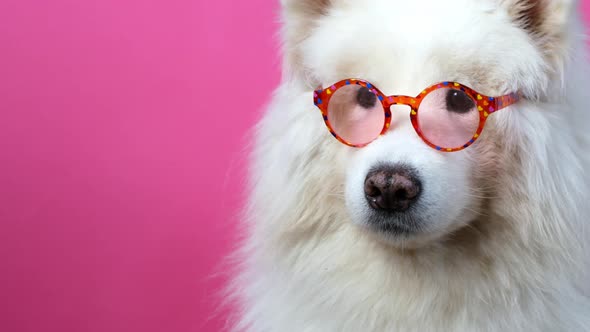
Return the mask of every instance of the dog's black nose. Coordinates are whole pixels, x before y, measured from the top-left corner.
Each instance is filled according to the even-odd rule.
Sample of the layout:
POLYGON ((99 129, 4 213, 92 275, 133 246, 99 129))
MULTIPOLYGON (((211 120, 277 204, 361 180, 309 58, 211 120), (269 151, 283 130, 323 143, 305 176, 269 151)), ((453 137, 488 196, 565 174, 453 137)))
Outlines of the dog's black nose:
POLYGON ((374 169, 369 172, 365 180, 364 189, 366 197, 369 203, 374 209, 401 212, 406 211, 417 199, 421 191, 421 183, 415 171, 407 166, 398 165, 392 166, 383 166, 374 169))

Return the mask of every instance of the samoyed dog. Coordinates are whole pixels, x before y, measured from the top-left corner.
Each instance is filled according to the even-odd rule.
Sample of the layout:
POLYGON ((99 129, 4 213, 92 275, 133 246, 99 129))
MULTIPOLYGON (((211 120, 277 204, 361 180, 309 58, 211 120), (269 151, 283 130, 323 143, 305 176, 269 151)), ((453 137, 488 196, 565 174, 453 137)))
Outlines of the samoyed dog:
POLYGON ((242 267, 231 288, 242 307, 234 331, 316 332, 355 331, 590 331, 590 76, 587 70, 583 29, 574 0, 282 0, 284 53, 283 80, 256 131, 252 161, 249 203, 245 225, 247 236, 238 257, 242 267))

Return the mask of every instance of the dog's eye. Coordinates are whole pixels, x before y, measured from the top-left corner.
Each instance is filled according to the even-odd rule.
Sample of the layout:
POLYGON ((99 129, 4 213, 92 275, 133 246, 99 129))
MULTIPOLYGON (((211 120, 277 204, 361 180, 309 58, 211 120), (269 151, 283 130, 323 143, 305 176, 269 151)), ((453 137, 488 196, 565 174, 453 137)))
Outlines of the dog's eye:
POLYGON ((462 114, 470 111, 475 108, 475 104, 473 100, 464 92, 459 90, 451 89, 447 92, 446 101, 447 110, 453 112, 462 114))
POLYGON ((361 106, 366 109, 370 109, 374 107, 377 101, 377 96, 371 91, 367 88, 366 87, 362 87, 358 90, 356 98, 357 102, 360 106, 361 106))

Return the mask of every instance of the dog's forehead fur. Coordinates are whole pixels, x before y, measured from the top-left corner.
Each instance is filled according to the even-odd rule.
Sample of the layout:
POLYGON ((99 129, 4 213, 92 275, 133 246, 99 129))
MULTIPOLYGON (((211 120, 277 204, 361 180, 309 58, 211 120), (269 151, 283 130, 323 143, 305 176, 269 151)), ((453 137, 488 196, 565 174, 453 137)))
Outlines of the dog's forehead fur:
MULTIPOLYGON (((302 71, 310 85, 318 83, 318 76, 330 77, 343 70, 330 70, 338 64, 348 72, 362 71, 346 62, 361 63, 355 59, 350 61, 346 57, 362 57, 369 59, 376 54, 395 58, 399 67, 411 58, 410 64, 421 62, 415 55, 434 56, 433 60, 441 62, 439 68, 461 63, 461 71, 471 78, 476 77, 483 82, 473 82, 496 92, 516 87, 532 98, 542 97, 541 90, 560 78, 556 73, 563 64, 568 41, 563 28, 576 1, 536 0, 479 0, 431 1, 427 0, 405 1, 372 0, 364 1, 336 0, 307 0, 301 1, 285 0, 285 23, 286 64, 290 64, 289 71, 302 71), (528 81, 499 84, 509 78, 531 77, 528 81), (371 38, 358 38, 359 34, 371 34, 371 38), (334 38, 337 42, 326 42, 334 38)), ((404 71, 395 71, 399 75, 409 72, 415 75, 421 72, 411 67, 404 71)), ((456 77, 460 77, 460 71, 450 69, 456 77)), ((386 74, 393 69, 385 70, 386 74)))
POLYGON ((328 12, 317 17, 313 33, 301 43, 302 64, 308 71, 310 81, 326 84, 347 77, 361 77, 371 80, 380 87, 395 89, 395 93, 415 95, 426 86, 444 80, 455 80, 460 81, 490 95, 498 95, 517 89, 534 98, 539 96, 552 76, 543 53, 532 41, 533 37, 517 25, 503 8, 486 1, 458 0, 452 2, 442 1, 391 1, 373 0, 342 3, 337 2, 328 12))

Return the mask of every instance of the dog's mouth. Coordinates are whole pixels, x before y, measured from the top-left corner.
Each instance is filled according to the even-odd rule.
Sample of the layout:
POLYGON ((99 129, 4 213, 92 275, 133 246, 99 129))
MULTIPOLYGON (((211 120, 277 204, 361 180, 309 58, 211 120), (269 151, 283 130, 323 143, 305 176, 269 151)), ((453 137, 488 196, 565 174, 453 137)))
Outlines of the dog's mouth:
POLYGON ((385 212, 380 212, 372 213, 368 223, 367 223, 372 230, 389 236, 402 236, 406 237, 420 234, 423 230, 422 226, 423 222, 412 213, 408 211, 407 213, 385 212))
MULTIPOLYGON (((448 223, 441 222, 439 217, 430 213, 421 210, 417 206, 403 213, 379 211, 372 211, 361 221, 360 225, 366 231, 375 236, 376 239, 387 245, 402 249, 411 249, 428 248, 433 244, 449 241, 454 242, 457 240, 457 234, 465 234, 464 229, 473 229, 473 224, 477 223, 480 219, 476 216, 465 214, 454 222, 448 223)), ((465 242, 465 239, 460 240, 465 242)))

